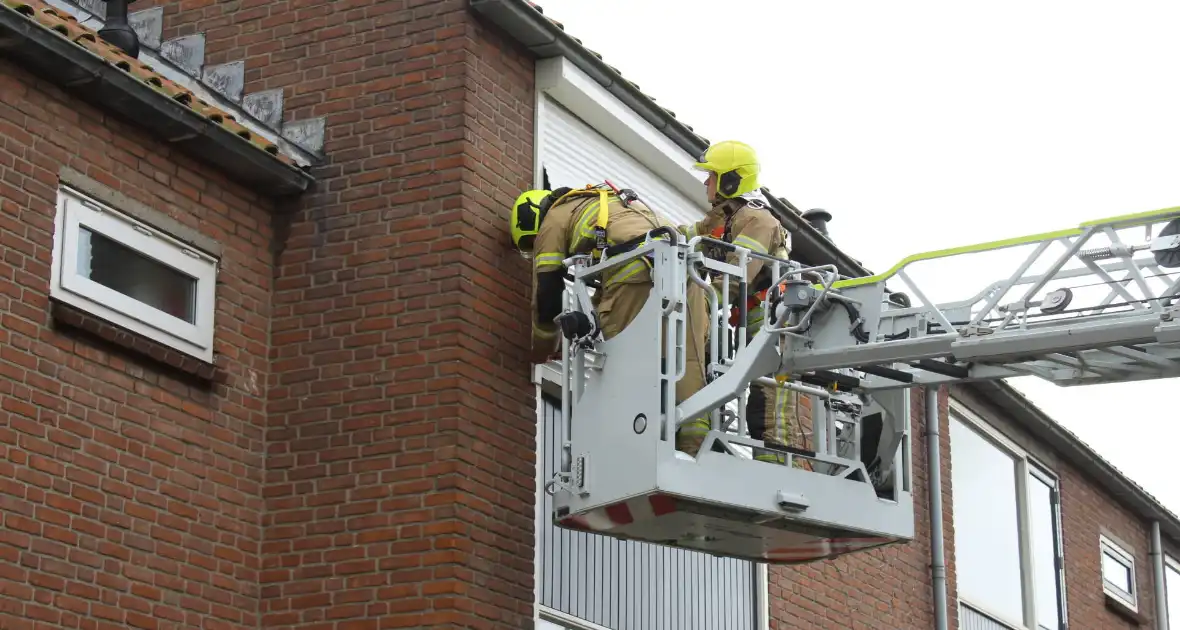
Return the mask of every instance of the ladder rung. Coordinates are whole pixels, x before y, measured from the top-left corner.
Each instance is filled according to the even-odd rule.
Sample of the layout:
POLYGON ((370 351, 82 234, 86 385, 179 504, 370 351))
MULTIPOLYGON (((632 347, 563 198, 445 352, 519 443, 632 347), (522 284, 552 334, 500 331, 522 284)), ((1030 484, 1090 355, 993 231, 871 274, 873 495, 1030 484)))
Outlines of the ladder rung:
POLYGON ((964 379, 969 377, 970 373, 969 369, 963 366, 952 364, 945 361, 926 359, 922 359, 911 365, 917 368, 945 376, 964 379))
POLYGON ((826 370, 818 370, 812 373, 804 375, 798 379, 805 384, 816 386, 823 388, 835 383, 840 388, 846 390, 858 388, 860 385, 860 379, 826 370))

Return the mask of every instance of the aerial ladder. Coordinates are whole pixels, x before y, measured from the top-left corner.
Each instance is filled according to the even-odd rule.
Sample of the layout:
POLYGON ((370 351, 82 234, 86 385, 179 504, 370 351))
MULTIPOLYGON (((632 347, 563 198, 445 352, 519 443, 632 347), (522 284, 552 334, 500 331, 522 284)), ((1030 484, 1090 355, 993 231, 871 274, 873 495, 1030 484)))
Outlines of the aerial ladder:
POLYGON ((595 262, 588 256, 572 256, 562 316, 560 462, 544 490, 553 497, 553 520, 560 527, 772 564, 804 563, 913 540, 909 389, 1031 375, 1064 386, 1180 377, 1180 207, 1083 223, 1079 227, 913 255, 878 276, 842 278, 834 265, 808 265, 770 257, 704 236, 687 239, 666 227, 652 232, 640 248, 595 262), (750 436, 746 430, 745 399, 752 384, 775 384, 811 399, 811 448, 780 448, 750 436), (599 333, 591 294, 603 272, 644 256, 652 264, 653 288, 645 307, 622 332, 605 342, 599 333), (936 283, 960 291, 961 299, 934 303, 909 272, 913 265, 1018 249, 1029 252, 976 292, 948 277, 936 283), (674 386, 685 371, 686 295, 689 281, 706 288, 711 312, 706 386, 677 405, 674 386), (775 278, 763 304, 765 324, 746 344, 744 299, 734 327, 728 320, 728 277, 746 287, 746 261, 763 257, 775 278), (696 458, 675 449, 676 426, 707 413, 712 426, 696 458), (787 465, 752 459, 754 447, 782 454, 787 465), (708 245, 738 254, 735 266, 706 255, 708 245), (886 282, 902 282, 909 292, 893 292, 886 282))

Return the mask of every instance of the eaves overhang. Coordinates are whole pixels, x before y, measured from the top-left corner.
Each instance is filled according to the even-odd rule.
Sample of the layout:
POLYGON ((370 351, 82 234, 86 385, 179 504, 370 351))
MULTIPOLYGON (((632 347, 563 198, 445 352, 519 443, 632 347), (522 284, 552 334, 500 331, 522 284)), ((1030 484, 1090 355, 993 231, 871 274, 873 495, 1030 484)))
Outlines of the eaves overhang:
MULTIPOLYGON (((526 0, 469 0, 472 10, 490 23, 495 25, 538 58, 565 57, 691 156, 695 157, 703 153, 710 143, 677 118, 674 113, 656 104, 653 98, 641 91, 637 85, 629 81, 615 68, 604 62, 601 57, 567 33, 559 23, 546 17, 536 6, 526 0)), ((812 226, 790 202, 774 195, 765 187, 761 190, 779 219, 792 233, 793 251, 792 256, 808 264, 835 264, 843 276, 854 277, 871 274, 859 262, 848 255, 812 226)))
POLYGON ((121 69, 87 47, 103 50, 111 48, 94 33, 64 19, 19 12, 17 8, 31 8, 32 4, 2 0, 0 4, 0 56, 12 59, 37 76, 61 87, 80 99, 147 131, 187 155, 219 170, 235 181, 263 194, 274 197, 297 195, 307 190, 315 181, 311 175, 280 154, 273 144, 254 144, 251 132, 198 101, 188 91, 176 88, 170 98, 166 79, 152 78, 161 85, 154 86, 134 76, 135 68, 121 69))

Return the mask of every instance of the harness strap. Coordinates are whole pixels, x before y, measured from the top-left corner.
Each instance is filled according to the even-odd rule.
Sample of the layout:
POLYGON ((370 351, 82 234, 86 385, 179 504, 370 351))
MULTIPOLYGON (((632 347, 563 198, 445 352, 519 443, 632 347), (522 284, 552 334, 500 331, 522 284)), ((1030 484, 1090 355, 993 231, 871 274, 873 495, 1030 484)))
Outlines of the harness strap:
POLYGON ((596 243, 592 255, 593 260, 597 262, 601 259, 603 252, 608 248, 607 235, 607 230, 609 219, 609 198, 612 192, 600 186, 589 185, 579 189, 564 189, 563 193, 554 200, 551 205, 556 205, 567 198, 597 194, 599 203, 596 219, 594 223, 594 231, 596 243))
POLYGON ((604 189, 599 189, 599 207, 595 230, 596 236, 596 247, 593 254, 593 259, 596 261, 601 260, 602 254, 608 247, 606 235, 607 235, 606 229, 608 224, 609 212, 609 206, 608 191, 604 189))

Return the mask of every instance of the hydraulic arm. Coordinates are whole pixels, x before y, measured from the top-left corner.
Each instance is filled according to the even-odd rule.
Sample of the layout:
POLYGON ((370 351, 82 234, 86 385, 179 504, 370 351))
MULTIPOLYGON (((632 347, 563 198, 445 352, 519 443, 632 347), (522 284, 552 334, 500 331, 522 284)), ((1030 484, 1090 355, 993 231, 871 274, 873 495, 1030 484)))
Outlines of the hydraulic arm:
MULTIPOLYGON (((803 562, 912 538, 913 516, 910 486, 908 387, 1032 375, 1066 386, 1180 376, 1180 207, 1090 222, 1069 229, 910 256, 882 275, 841 279, 833 266, 811 266, 765 257, 775 279, 763 305, 765 326, 745 344, 745 299, 730 300, 728 278, 745 288, 745 262, 757 253, 700 236, 685 242, 667 231, 632 252, 591 265, 586 258, 570 259, 575 279, 567 291, 562 367, 565 450, 561 468, 546 490, 555 495, 556 519, 562 526, 770 562, 803 562), (744 400, 754 382, 792 389, 811 399, 811 449, 774 447, 747 435, 744 400), (607 342, 598 338, 589 284, 607 270, 640 257, 650 258, 655 284, 646 307, 622 333, 607 342), (1011 255, 995 265, 999 279, 957 301, 934 302, 910 271, 919 264, 1000 252, 1011 255), (684 372, 686 286, 690 281, 706 288, 710 298, 709 383, 677 405, 674 385, 684 372), (696 458, 674 451, 676 426, 708 413, 713 428, 696 458), (700 250, 704 242, 738 253, 736 266, 708 258, 700 250), (786 466, 748 459, 752 447, 782 452, 786 466), (741 310, 733 327, 724 312, 732 302, 741 310), (904 283, 907 293, 893 293, 887 283, 904 283)), ((936 285, 961 288, 962 283, 946 277, 936 285)))
MULTIPOLYGON (((800 293, 778 303, 776 317, 786 316, 786 322, 767 328, 737 360, 726 381, 740 385, 758 375, 766 362, 777 364, 776 373, 803 380, 823 380, 826 372, 847 369, 863 374, 858 378, 841 380, 852 389, 871 390, 1034 375, 1064 386, 1180 376, 1180 207, 1086 223, 1077 228, 910 256, 884 274, 838 281, 828 286, 808 285, 788 271, 781 279, 788 290, 800 293), (906 272, 915 263, 1019 247, 1032 248, 1007 276, 962 301, 933 304, 906 272), (884 287, 893 277, 903 282, 920 303, 910 306, 908 298, 891 300, 884 287), (1078 287, 1102 289, 1090 303, 1078 303, 1075 293, 1078 287), (1126 243, 1127 228, 1146 229, 1144 242, 1126 243), (1045 271, 1029 273, 1036 264, 1047 264, 1045 271), (1164 228, 1152 239, 1152 227, 1164 228), (758 363, 752 374, 744 367, 758 363)), ((688 417, 725 399, 720 382, 684 402, 679 412, 688 417)))

